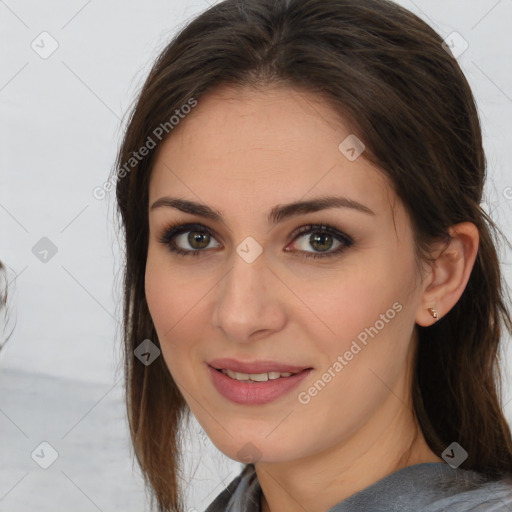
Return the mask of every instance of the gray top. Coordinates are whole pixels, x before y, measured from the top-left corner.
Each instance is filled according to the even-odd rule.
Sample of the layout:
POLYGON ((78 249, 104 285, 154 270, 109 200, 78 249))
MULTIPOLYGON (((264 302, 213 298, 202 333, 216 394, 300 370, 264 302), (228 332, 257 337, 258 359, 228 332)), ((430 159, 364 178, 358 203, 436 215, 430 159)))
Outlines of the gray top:
MULTIPOLYGON (((487 481, 481 474, 470 470, 454 469, 444 462, 430 462, 417 464, 403 468, 383 478, 343 500, 325 512, 443 512, 447 510, 457 512, 480 512, 484 511, 499 512, 512 512, 512 480, 487 481)), ((205 512, 261 512, 261 490, 253 464, 248 464, 236 478, 218 495, 205 512)))

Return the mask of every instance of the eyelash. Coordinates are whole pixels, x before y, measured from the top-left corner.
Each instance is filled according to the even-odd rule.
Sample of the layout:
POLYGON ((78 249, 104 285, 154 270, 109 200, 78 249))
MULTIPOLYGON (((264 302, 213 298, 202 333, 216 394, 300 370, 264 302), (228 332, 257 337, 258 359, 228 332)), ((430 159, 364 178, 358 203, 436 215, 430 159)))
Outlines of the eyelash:
MULTIPOLYGON (((322 224, 310 224, 298 228, 293 234, 292 243, 305 234, 312 233, 318 233, 331 235, 343 244, 333 251, 323 253, 319 252, 297 251, 305 258, 325 258, 339 255, 354 244, 353 239, 344 233, 328 225, 322 224)), ((164 230, 158 241, 167 246, 171 252, 185 256, 198 256, 207 250, 185 250, 177 246, 174 239, 178 235, 189 232, 194 232, 213 235, 212 231, 201 224, 193 223, 189 224, 171 223, 164 230)))

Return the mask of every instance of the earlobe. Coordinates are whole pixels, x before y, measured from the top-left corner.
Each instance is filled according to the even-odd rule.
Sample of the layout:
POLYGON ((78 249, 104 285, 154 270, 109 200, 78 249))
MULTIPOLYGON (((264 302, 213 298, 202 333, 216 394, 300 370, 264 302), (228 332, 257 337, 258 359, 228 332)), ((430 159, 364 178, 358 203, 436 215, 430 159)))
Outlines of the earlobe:
POLYGON ((473 268, 478 250, 479 240, 478 228, 471 222, 463 222, 450 227, 450 239, 435 258, 432 267, 432 274, 429 284, 425 286, 415 320, 417 324, 425 327, 431 325, 447 314, 459 300, 465 289, 473 268))
POLYGON ((431 315, 434 319, 438 319, 438 315, 436 310, 433 308, 427 308, 431 315))

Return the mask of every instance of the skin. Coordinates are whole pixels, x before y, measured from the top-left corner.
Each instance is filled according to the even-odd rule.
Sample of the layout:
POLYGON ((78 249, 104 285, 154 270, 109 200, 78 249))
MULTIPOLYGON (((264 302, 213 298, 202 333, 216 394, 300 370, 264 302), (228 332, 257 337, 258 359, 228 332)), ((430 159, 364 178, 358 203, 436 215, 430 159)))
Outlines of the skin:
POLYGON ((224 224, 170 207, 148 209, 150 233, 146 271, 146 296, 167 366, 198 421, 217 448, 232 459, 245 462, 240 451, 250 442, 258 456, 254 466, 263 491, 262 510, 321 512, 402 467, 424 462, 445 463, 428 447, 412 412, 411 385, 414 352, 416 345, 415 324, 427 326, 435 321, 426 308, 435 307, 440 318, 454 306, 467 284, 478 246, 478 232, 472 223, 453 225, 450 245, 433 247, 436 264, 419 271, 415 261, 410 218, 384 175, 362 155, 354 161, 348 160, 337 147, 352 132, 320 98, 309 93, 274 87, 238 90, 224 87, 199 100, 198 106, 182 121, 158 150, 150 180, 149 205, 165 195, 201 202, 222 212, 224 224), (262 406, 231 403, 214 389, 205 363, 217 357, 230 357, 246 360, 271 359, 315 368, 306 381, 290 393, 262 406), (298 393, 311 387, 365 329, 372 326, 396 301, 403 307, 306 406, 297 400, 298 393), (348 208, 333 208, 289 218, 273 227, 267 223, 267 212, 276 205, 335 193, 357 201, 374 211, 374 216, 348 208), (175 241, 184 250, 203 250, 199 257, 177 255, 159 241, 169 222, 197 222, 213 231, 203 244, 190 245, 186 234, 175 241), (334 257, 302 259, 302 253, 333 252, 341 243, 334 237, 321 246, 310 241, 312 232, 291 237, 299 226, 324 223, 352 237, 355 243, 334 257), (251 235, 264 251, 252 264, 238 255, 235 248, 251 235))

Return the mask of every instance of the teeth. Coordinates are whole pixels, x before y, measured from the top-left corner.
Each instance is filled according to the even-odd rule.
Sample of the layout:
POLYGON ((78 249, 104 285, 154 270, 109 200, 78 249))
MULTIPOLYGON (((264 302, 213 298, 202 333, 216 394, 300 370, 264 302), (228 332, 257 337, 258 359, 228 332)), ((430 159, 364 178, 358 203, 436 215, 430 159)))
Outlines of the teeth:
POLYGON ((283 377, 288 377, 294 374, 293 373, 285 372, 272 372, 256 374, 251 374, 235 372, 230 370, 222 369, 221 371, 225 374, 234 379, 241 381, 252 381, 263 382, 269 380, 274 380, 283 377))

